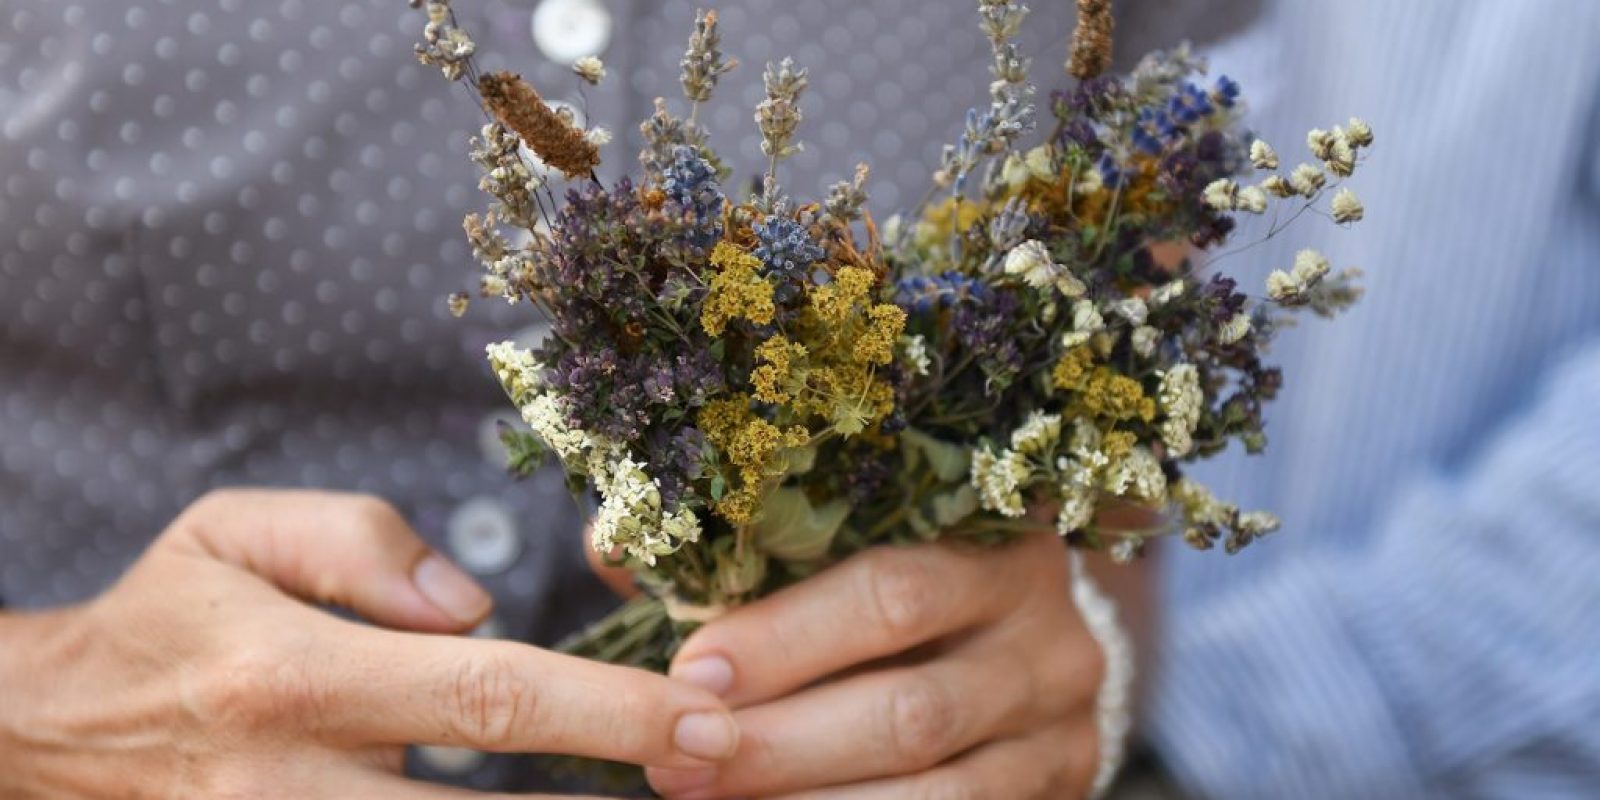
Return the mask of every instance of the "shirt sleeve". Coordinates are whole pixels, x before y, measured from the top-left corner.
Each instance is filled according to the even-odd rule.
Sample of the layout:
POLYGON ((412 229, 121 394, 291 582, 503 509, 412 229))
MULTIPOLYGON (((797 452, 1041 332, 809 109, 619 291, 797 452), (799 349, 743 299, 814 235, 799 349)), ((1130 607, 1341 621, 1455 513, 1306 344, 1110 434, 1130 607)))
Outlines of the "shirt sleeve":
POLYGON ((1592 341, 1543 387, 1527 412, 1488 437, 1480 456, 1458 474, 1437 474, 1409 488, 1382 518, 1370 547, 1354 556, 1311 555, 1286 560, 1258 584, 1199 605, 1170 611, 1151 703, 1150 735, 1180 781, 1206 796, 1232 798, 1579 797, 1600 785, 1600 528, 1600 341, 1592 341))

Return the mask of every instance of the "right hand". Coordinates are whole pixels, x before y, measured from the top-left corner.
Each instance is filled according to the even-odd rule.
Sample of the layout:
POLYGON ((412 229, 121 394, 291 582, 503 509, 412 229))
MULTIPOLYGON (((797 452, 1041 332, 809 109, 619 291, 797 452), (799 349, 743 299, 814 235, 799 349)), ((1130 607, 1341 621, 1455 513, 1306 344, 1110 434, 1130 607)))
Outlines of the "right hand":
POLYGON ((503 752, 561 753, 672 768, 707 766, 734 754, 739 734, 726 707, 712 694, 656 675, 564 656, 522 644, 406 633, 345 621, 301 601, 338 604, 388 628, 431 633, 461 632, 483 619, 491 600, 470 578, 426 546, 386 503, 363 495, 263 490, 218 492, 201 499, 180 515, 116 586, 85 606, 36 617, 0 618, 0 796, 30 798, 380 798, 384 800, 441 800, 482 795, 405 780, 400 774, 406 744, 434 744, 503 752))

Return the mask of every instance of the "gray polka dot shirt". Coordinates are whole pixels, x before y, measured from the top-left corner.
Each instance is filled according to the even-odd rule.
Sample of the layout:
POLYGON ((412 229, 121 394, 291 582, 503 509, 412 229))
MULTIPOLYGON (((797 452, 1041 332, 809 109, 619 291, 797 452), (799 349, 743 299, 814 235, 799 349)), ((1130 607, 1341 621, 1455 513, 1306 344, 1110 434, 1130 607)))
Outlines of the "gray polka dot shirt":
MULTIPOLYGON (((449 316, 444 297, 470 285, 475 269, 458 221, 481 204, 465 145, 481 122, 465 94, 414 62, 410 51, 423 19, 400 0, 11 0, 0 7, 0 600, 14 608, 38 608, 84 600, 108 586, 180 509, 210 488, 234 485, 308 486, 375 493, 397 504, 424 536, 477 574, 499 598, 490 634, 547 643, 611 602, 582 565, 578 513, 555 475, 513 485, 504 475, 494 426, 510 414, 483 361, 486 342, 542 334, 525 309, 481 302, 461 321, 449 316)), ((745 64, 725 81, 708 119, 716 145, 748 176, 762 160, 751 112, 760 97, 759 65, 787 54, 813 69, 802 152, 785 169, 794 192, 819 194, 864 159, 874 166, 873 207, 886 211, 914 199, 965 108, 985 96, 987 51, 968 2, 917 0, 743 0, 721 4, 726 49, 745 64)), ((635 126, 656 95, 678 98, 676 62, 696 4, 687 0, 550 0, 558 27, 533 37, 534 0, 471 0, 457 10, 479 39, 485 68, 512 68, 619 136, 606 150, 608 177, 634 166, 635 126), (611 78, 581 93, 567 66, 585 48, 599 47, 611 78)), ((1044 76, 1065 58, 1071 3, 1038 3, 1023 38, 1044 76)), ((416 769, 484 786, 529 786, 516 765, 448 754, 416 769)))

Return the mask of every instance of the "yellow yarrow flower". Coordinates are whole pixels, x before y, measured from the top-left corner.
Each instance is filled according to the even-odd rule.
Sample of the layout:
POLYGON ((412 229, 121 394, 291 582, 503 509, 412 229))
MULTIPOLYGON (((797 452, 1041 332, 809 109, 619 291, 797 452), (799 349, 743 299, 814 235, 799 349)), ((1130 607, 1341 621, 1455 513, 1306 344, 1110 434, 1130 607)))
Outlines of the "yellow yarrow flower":
POLYGON ((1156 401, 1145 394, 1139 382, 1108 367, 1101 366, 1094 369, 1075 404, 1090 416, 1120 421, 1138 419, 1148 422, 1154 418, 1156 411, 1156 401))
POLYGON ((868 313, 868 323, 854 343, 853 358, 860 363, 888 365, 893 359, 894 347, 904 329, 906 314, 902 308, 889 304, 879 304, 872 307, 868 313))
POLYGON ((805 385, 804 370, 807 348, 782 336, 775 336, 763 342, 755 351, 756 358, 763 363, 752 372, 751 382, 755 389, 755 397, 763 402, 781 404, 789 402, 805 385))
POLYGON ((720 336, 732 320, 743 319, 758 325, 769 324, 774 317, 773 288, 759 273, 761 262, 754 256, 736 245, 723 241, 716 245, 710 259, 711 265, 719 270, 711 279, 710 288, 702 308, 701 323, 705 331, 712 336, 720 336))
POLYGON ((1085 390, 1094 362, 1094 352, 1089 346, 1081 345, 1067 350, 1052 371, 1052 382, 1055 387, 1062 390, 1078 392, 1085 390))

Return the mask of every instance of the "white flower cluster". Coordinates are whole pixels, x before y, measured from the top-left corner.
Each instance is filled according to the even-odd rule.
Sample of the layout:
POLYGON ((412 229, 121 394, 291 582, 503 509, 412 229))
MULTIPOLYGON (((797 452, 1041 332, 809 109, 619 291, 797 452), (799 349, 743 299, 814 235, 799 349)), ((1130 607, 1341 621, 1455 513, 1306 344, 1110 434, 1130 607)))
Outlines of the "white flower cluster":
POLYGON ((1062 348, 1070 349, 1086 342, 1095 334, 1105 329, 1106 324, 1103 316, 1093 300, 1082 298, 1075 302, 1072 309, 1072 330, 1062 334, 1062 348))
POLYGON ((1174 483, 1170 491, 1171 497, 1181 508, 1185 522, 1184 540, 1198 549, 1209 549, 1223 530, 1231 531, 1225 546, 1231 552, 1236 551, 1255 539, 1276 531, 1281 523, 1275 515, 1264 511, 1241 512, 1236 505, 1219 500, 1209 489, 1195 481, 1185 478, 1174 483))
POLYGON ((604 481, 596 481, 603 499, 594 520, 593 545, 600 552, 607 553, 620 546, 631 556, 652 567, 658 558, 677 551, 685 543, 698 541, 702 529, 693 511, 681 505, 670 513, 663 513, 659 483, 647 473, 644 465, 625 455, 609 463, 604 481))
POLYGON ((1253 323, 1249 313, 1241 311, 1235 314, 1225 323, 1221 326, 1218 332, 1218 341, 1224 345, 1231 345, 1243 340, 1253 329, 1253 323))
POLYGON ((1267 292, 1270 299, 1278 302, 1291 304, 1302 299, 1325 278, 1331 268, 1327 258, 1317 251, 1310 249, 1304 249, 1297 254, 1291 271, 1275 270, 1267 277, 1267 292))
MULTIPOLYGON (((1236 180, 1224 178, 1213 181, 1203 189, 1202 200, 1206 205, 1219 212, 1238 211, 1260 215, 1267 210, 1269 196, 1284 199, 1298 196, 1313 201, 1327 184, 1329 174, 1341 178, 1352 175, 1357 165, 1360 150, 1372 144, 1373 135, 1369 125, 1353 117, 1345 128, 1336 126, 1330 130, 1314 129, 1307 134, 1307 144, 1313 156, 1322 162, 1323 167, 1301 162, 1286 176, 1271 174, 1255 186, 1241 186, 1236 180)), ((1332 217, 1340 224, 1361 220, 1363 213, 1361 203, 1349 188, 1342 188, 1332 202, 1332 217)), ((1275 172, 1280 166, 1279 154, 1266 142, 1257 138, 1249 147, 1249 160, 1255 169, 1275 172)))
POLYGON ((928 376, 931 363, 927 350, 925 336, 918 335, 902 336, 900 342, 906 361, 911 367, 914 374, 920 376, 928 376))
POLYGON ((569 471, 578 472, 599 479, 595 467, 600 467, 599 472, 604 473, 604 454, 616 449, 613 444, 580 429, 570 426, 566 412, 556 395, 548 392, 538 392, 520 407, 521 416, 540 440, 559 458, 569 471))
POLYGON ((531 352, 508 340, 489 344, 485 349, 492 369, 514 404, 521 405, 540 389, 542 382, 540 375, 544 367, 535 360, 531 352))
POLYGON ((1224 212, 1237 210, 1255 214, 1264 213, 1267 207, 1267 195, 1264 189, 1258 186, 1240 187, 1236 181, 1226 178, 1214 180, 1203 191, 1203 199, 1206 204, 1215 210, 1224 212))
POLYGON ((1065 266, 1054 262, 1046 246, 1038 240, 1027 240, 1011 249, 1004 258, 1003 268, 1006 274, 1018 276, 1030 286, 1036 289, 1043 289, 1053 286, 1064 296, 1070 298, 1080 298, 1087 290, 1087 286, 1065 266))
POLYGON ((1032 412, 1024 423, 1011 434, 1011 450, 1027 455, 1042 454, 1054 446, 1060 439, 1062 420, 1061 415, 1047 414, 1036 410, 1032 412))
POLYGON ((1023 484, 1031 474, 1031 469, 1024 454, 1011 450, 1004 450, 997 454, 985 446, 974 449, 971 472, 971 484, 978 493, 982 507, 1009 517, 1020 517, 1027 511, 1021 492, 1023 484))
POLYGON ((1114 464, 1107 474, 1105 488, 1112 494, 1140 499, 1154 504, 1165 503, 1167 495, 1167 481, 1159 461, 1149 449, 1141 445, 1133 448, 1129 454, 1114 464))
POLYGON ((986 446, 974 450, 971 483, 978 493, 981 507, 1009 517, 1020 517, 1027 511, 1022 489, 1037 480, 1054 481, 1059 510, 1056 522, 1058 532, 1064 537, 1091 524, 1102 492, 1155 504, 1165 503, 1168 485, 1159 460, 1149 449, 1137 445, 1126 455, 1116 459, 1105 453, 1103 432, 1086 420, 1077 420, 1062 449, 1063 418, 1058 415, 1035 412, 1010 436, 1010 448, 995 452, 986 446), (1046 467, 1051 454, 1063 449, 1067 452, 1054 458, 1054 478, 1046 467))
POLYGON ((1193 448, 1193 437, 1203 409, 1204 396, 1200 385, 1198 369, 1192 364, 1182 363, 1168 370, 1162 375, 1158 396, 1158 401, 1165 417, 1160 426, 1160 434, 1170 456, 1177 458, 1188 454, 1193 448))

